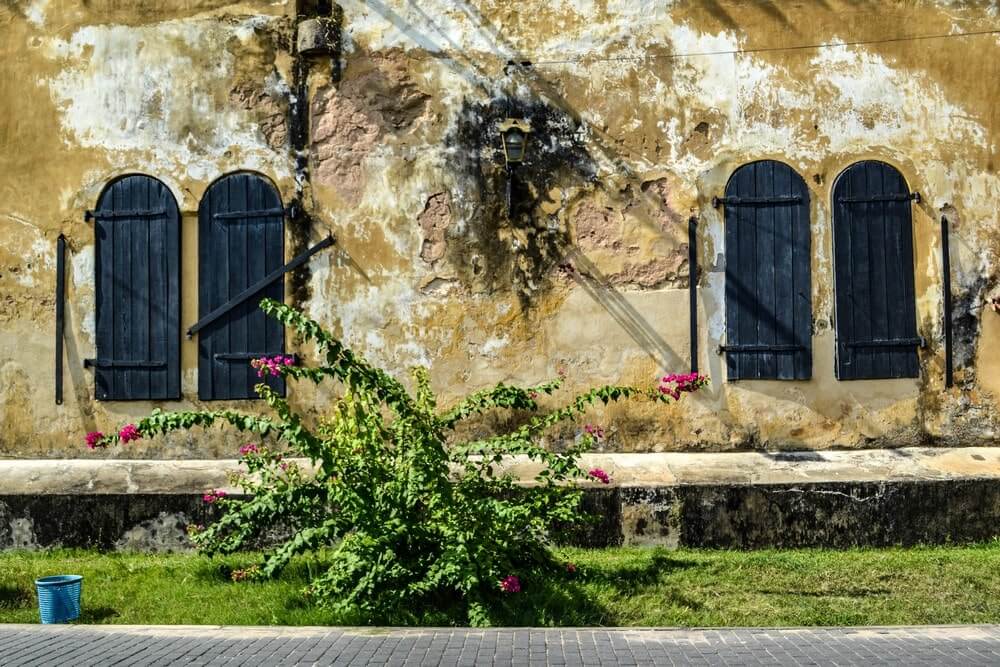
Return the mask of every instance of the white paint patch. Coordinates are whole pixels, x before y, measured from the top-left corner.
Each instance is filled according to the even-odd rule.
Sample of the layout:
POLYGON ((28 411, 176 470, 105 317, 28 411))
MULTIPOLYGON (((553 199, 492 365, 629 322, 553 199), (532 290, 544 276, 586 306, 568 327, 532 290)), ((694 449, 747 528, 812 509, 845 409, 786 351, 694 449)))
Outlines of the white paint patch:
POLYGON ((96 342, 96 317, 94 292, 95 270, 95 257, 93 245, 87 245, 71 257, 74 300, 72 306, 82 334, 92 347, 96 342))
POLYGON ((137 165, 157 173, 184 173, 193 179, 208 179, 220 175, 223 165, 238 161, 244 168, 260 170, 281 178, 292 173, 287 159, 274 153, 248 112, 218 100, 217 91, 228 86, 233 75, 234 57, 224 46, 232 36, 245 41, 252 37, 254 29, 272 18, 253 17, 233 26, 215 21, 172 21, 149 26, 83 26, 67 40, 52 38, 47 47, 48 57, 59 62, 61 72, 45 82, 61 113, 60 120, 66 143, 123 153, 120 162, 134 169, 137 165), (206 57, 195 64, 191 55, 197 53, 206 57))
POLYGON ((494 337, 487 340, 480 348, 480 352, 483 356, 490 357, 495 357, 498 351, 508 346, 509 342, 507 338, 494 337))
MULTIPOLYGON (((319 278, 313 273, 313 297, 309 305, 310 315, 325 326, 340 330, 343 341, 374 363, 398 374, 415 365, 429 365, 430 356, 420 339, 421 333, 413 320, 422 315, 430 298, 409 286, 403 277, 394 275, 389 283, 380 286, 370 285, 355 292, 351 300, 341 300, 330 278, 319 278), (395 342, 391 346, 385 342, 387 338, 395 342)), ((354 270, 344 266, 342 270, 354 270)))
POLYGON ((93 245, 88 245, 83 248, 74 255, 72 259, 72 274, 74 286, 79 289, 85 286, 93 284, 95 277, 95 249, 93 245))
POLYGON ((5 270, 21 287, 32 287, 36 285, 36 274, 41 270, 49 270, 54 268, 54 243, 47 240, 39 227, 27 218, 14 212, 0 213, 0 216, 18 224, 0 237, 0 249, 4 250, 14 261, 5 270), (10 266, 17 270, 11 270, 10 266))
POLYGON ((904 147, 920 147, 943 142, 981 145, 985 140, 985 129, 962 109, 949 102, 940 86, 927 79, 892 67, 880 56, 852 47, 839 47, 820 50, 810 63, 816 68, 816 86, 831 89, 837 94, 834 101, 825 107, 819 121, 819 131, 828 141, 830 150, 837 152, 881 146, 904 147))
POLYGON ((32 0, 25 9, 25 15, 29 22, 36 27, 40 28, 44 27, 46 18, 45 13, 49 0, 32 0))

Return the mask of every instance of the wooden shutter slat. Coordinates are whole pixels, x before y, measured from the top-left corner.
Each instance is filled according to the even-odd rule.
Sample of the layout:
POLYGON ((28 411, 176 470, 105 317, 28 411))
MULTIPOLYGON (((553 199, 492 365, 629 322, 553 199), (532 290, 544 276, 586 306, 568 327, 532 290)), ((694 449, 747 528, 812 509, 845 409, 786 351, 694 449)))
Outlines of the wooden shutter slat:
MULTIPOLYGON (((886 261, 886 201, 874 201, 867 204, 870 215, 869 234, 871 333, 872 340, 889 340, 888 321, 889 299, 885 259, 886 261)), ((881 353, 877 350, 872 350, 872 373, 877 377, 891 377, 891 360, 889 355, 881 353)), ((884 194, 883 172, 869 165, 866 169, 866 177, 867 191, 880 195, 884 194)))
MULTIPOLYGON (((734 343, 740 340, 739 331, 739 322, 742 309, 738 305, 740 297, 739 284, 739 240, 738 207, 725 206, 724 210, 726 259, 725 266, 726 333, 726 341, 734 343)), ((727 377, 733 379, 739 379, 739 356, 732 354, 726 354, 727 377)), ((738 175, 734 175, 726 192, 732 189, 735 193, 738 175)))
MULTIPOLYGON (((870 340, 873 336, 871 324, 872 320, 870 238, 871 229, 868 224, 857 224, 852 227, 852 238, 856 241, 852 258, 852 278, 855 282, 853 319, 854 323, 854 332, 853 339, 870 340)), ((873 372, 872 352, 868 349, 860 349, 855 352, 855 369, 863 377, 871 377, 873 372)), ((868 183, 867 168, 862 168, 855 173, 852 179, 854 190, 862 193, 867 191, 868 183)), ((851 212, 862 221, 870 220, 872 204, 865 202, 851 212)))
MULTIPOLYGON (((277 214, 275 218, 271 218, 272 224, 264 225, 264 277, 283 267, 285 263, 285 249, 284 222, 283 214, 277 214)), ((265 316, 262 311, 258 311, 263 324, 262 329, 264 333, 264 349, 273 350, 285 350, 285 330, 283 325, 273 318, 265 316)), ((280 302, 285 302, 285 281, 281 280, 269 286, 265 293, 270 298, 280 302)), ((271 189, 266 199, 281 208, 281 201, 277 193, 271 189)), ((283 393, 286 391, 284 380, 275 383, 277 390, 283 393)))
MULTIPOLYGON (((812 339, 811 279, 812 270, 811 231, 808 197, 804 203, 791 209, 790 227, 792 236, 793 322, 791 340, 801 348, 794 354, 794 379, 811 379, 812 363, 811 343, 812 339)), ((807 195, 806 185, 799 175, 789 167, 788 171, 790 188, 801 191, 807 195)))
MULTIPOLYGON (((262 177, 247 172, 226 175, 210 187, 199 209, 200 235, 205 251, 200 253, 199 260, 205 275, 199 286, 199 316, 203 318, 266 276, 272 268, 283 266, 284 212, 276 189, 262 177)), ((270 285, 252 298, 234 306, 199 329, 199 384, 199 395, 203 400, 257 398, 254 387, 260 380, 248 363, 237 361, 249 354, 278 354, 284 351, 284 329, 261 312, 258 303, 264 297, 283 299, 283 278, 270 285)), ((266 382, 283 394, 284 383, 275 378, 268 378, 266 382)))
MULTIPOLYGON (((738 300, 741 305, 738 333, 738 342, 751 344, 760 343, 757 339, 756 274, 755 268, 756 258, 756 208, 742 208, 738 209, 737 224, 739 240, 738 271, 738 300)), ((738 355, 738 378, 756 378, 758 354, 742 353, 738 355)), ((738 196, 751 197, 756 195, 755 169, 749 169, 742 172, 736 183, 738 196)))
POLYGON ((808 191, 802 178, 787 165, 774 161, 760 161, 740 167, 731 178, 722 203, 754 201, 754 206, 726 206, 726 344, 727 368, 730 379, 808 379, 811 374, 811 314, 808 191))
MULTIPOLYGON (((758 342, 766 346, 775 344, 775 307, 776 303, 775 282, 775 207, 771 206, 755 207, 757 242, 757 309, 758 342)), ((774 162, 766 161, 758 167, 756 177, 756 189, 758 193, 767 192, 774 193, 774 162)), ((763 378, 778 377, 774 351, 764 351, 759 355, 757 376, 763 378)))
MULTIPOLYGON (((150 281, 149 269, 150 251, 150 219, 134 218, 131 253, 133 278, 132 290, 148 295, 146 299, 132 299, 133 325, 134 359, 150 359, 150 324, 151 304, 159 296, 150 281)), ((135 398, 150 399, 150 369, 135 369, 131 371, 135 398)), ((149 183, 146 182, 135 188, 136 203, 146 208, 150 208, 151 189, 149 183)))
MULTIPOLYGON (((775 340, 788 340, 797 344, 795 329, 793 257, 794 249, 794 231, 793 218, 795 207, 782 206, 773 208, 772 213, 774 221, 774 308, 775 340), (782 317, 783 313, 788 313, 791 317, 782 317)), ((774 191, 780 195, 793 196, 791 168, 779 163, 774 166, 774 191)), ((775 354, 775 376, 780 379, 794 379, 797 354, 775 354)))
POLYGON ((96 236, 97 326, 97 358, 100 363, 95 364, 95 392, 99 400, 162 400, 180 398, 179 324, 179 212, 173 196, 162 183, 148 176, 132 175, 116 179, 102 193, 93 216, 96 236), (149 215, 149 211, 162 211, 163 215, 149 215))
POLYGON ((837 350, 837 369, 840 380, 917 377, 919 372, 916 344, 916 318, 913 282, 912 227, 909 190, 899 171, 883 162, 865 161, 850 166, 838 178, 834 188, 834 226, 837 350))
MULTIPOLYGON (((250 221, 244 218, 237 223, 228 220, 225 229, 228 239, 229 260, 230 266, 227 300, 237 295, 247 287, 248 255, 247 238, 250 221)), ((230 351, 248 351, 247 321, 250 308, 257 305, 246 301, 236 306, 229 314, 230 351)), ((236 210, 244 211, 249 210, 249 175, 239 174, 230 180, 230 200, 236 210)), ((248 364, 229 364, 231 398, 236 398, 247 392, 248 372, 252 370, 248 364)))
MULTIPOLYGON (((898 322, 894 337, 918 337, 917 331, 912 225, 912 204, 905 200, 894 204, 891 209, 901 247, 900 254, 899 284, 901 288, 901 300, 903 307, 903 317, 898 322)), ((917 349, 898 352, 903 358, 903 373, 898 376, 915 378, 919 376, 919 362, 917 349)), ((890 173, 895 182, 896 191, 900 193, 909 193, 909 188, 902 176, 897 170, 891 169, 890 173)))
MULTIPOLYGON (((225 302, 228 293, 229 261, 228 236, 224 225, 212 222, 211 228, 213 243, 213 255, 209 265, 215 268, 213 307, 225 302)), ((213 396, 222 399, 230 398, 229 390, 230 384, 230 366, 223 364, 212 364, 210 371, 213 376, 213 396)), ((231 350, 231 332, 227 319, 219 322, 215 328, 215 335, 213 339, 213 352, 231 350)), ((215 207, 219 210, 232 210, 236 203, 230 201, 232 187, 230 180, 224 180, 217 191, 212 191, 216 196, 215 207)))

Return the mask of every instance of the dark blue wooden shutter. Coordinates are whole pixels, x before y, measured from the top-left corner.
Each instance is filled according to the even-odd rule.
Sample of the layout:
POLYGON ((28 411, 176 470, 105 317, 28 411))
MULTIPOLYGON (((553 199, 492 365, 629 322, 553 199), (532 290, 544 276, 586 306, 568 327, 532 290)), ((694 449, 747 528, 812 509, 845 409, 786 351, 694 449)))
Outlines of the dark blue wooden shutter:
POLYGON ((100 400, 159 400, 180 398, 180 217, 175 198, 164 184, 148 175, 130 175, 115 180, 105 188, 93 213, 96 238, 95 260, 96 278, 96 359, 89 362, 95 369, 96 397, 100 400))
POLYGON ((728 379, 808 379, 811 375, 811 306, 809 196, 804 180, 787 165, 766 159, 737 168, 727 185, 725 198, 726 306, 726 354, 728 379))
POLYGON ((877 161, 863 161, 850 166, 838 178, 833 189, 834 213, 833 219, 836 303, 837 375, 840 380, 919 377, 917 350, 919 343, 916 326, 911 209, 911 194, 902 176, 893 166, 877 161))
MULTIPOLYGON (((284 214, 279 194, 271 182, 257 174, 235 173, 223 177, 212 184, 201 201, 199 209, 199 316, 203 317, 284 264, 284 214)), ((204 400, 258 398, 253 386, 261 381, 248 363, 254 358, 282 353, 284 349, 284 327, 259 309, 259 302, 266 297, 280 301, 284 300, 284 280, 280 279, 233 308, 199 332, 199 397, 204 400)), ((267 384, 284 394, 284 381, 268 377, 267 384)))

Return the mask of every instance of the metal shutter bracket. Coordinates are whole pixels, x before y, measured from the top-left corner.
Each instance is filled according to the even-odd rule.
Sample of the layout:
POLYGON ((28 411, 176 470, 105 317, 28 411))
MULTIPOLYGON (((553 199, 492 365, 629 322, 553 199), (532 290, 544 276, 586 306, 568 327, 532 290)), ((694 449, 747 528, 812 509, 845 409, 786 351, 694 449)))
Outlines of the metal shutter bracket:
POLYGON ((276 209, 269 209, 220 213, 213 214, 213 219, 218 220, 240 220, 248 218, 275 217, 279 216, 286 217, 293 217, 294 209, 290 207, 285 209, 278 208, 276 209))
POLYGON ((874 195, 861 197, 842 197, 837 199, 837 203, 873 203, 903 201, 912 201, 919 204, 921 200, 920 192, 911 192, 913 193, 874 195))
POLYGON ((862 341, 849 341, 842 344, 848 347, 915 347, 926 348, 926 339, 922 337, 893 339, 877 339, 862 341))
POLYGON ((736 196, 728 197, 712 197, 712 203, 713 208, 717 208, 721 205, 732 206, 745 206, 801 203, 803 197, 797 196, 752 197, 740 197, 736 196))
POLYGON ((789 352, 800 351, 808 349, 806 346, 794 344, 768 345, 760 344, 747 344, 745 345, 718 345, 716 349, 717 354, 729 353, 752 352, 789 352))
POLYGON ((301 360, 297 354, 291 354, 268 352, 256 352, 252 353, 217 353, 212 356, 214 360, 222 362, 243 362, 279 354, 284 357, 292 357, 296 364, 301 360))
POLYGON ((294 258, 284 265, 205 316, 189 328, 186 334, 189 339, 201 329, 225 314, 233 308, 256 294, 288 272, 303 264, 316 253, 335 244, 335 238, 331 235, 320 242, 294 258))
POLYGON ((100 219, 146 218, 163 217, 167 215, 168 211, 164 209, 154 209, 152 210, 122 210, 109 211, 105 210, 97 211, 86 210, 84 217, 85 221, 88 222, 100 219))

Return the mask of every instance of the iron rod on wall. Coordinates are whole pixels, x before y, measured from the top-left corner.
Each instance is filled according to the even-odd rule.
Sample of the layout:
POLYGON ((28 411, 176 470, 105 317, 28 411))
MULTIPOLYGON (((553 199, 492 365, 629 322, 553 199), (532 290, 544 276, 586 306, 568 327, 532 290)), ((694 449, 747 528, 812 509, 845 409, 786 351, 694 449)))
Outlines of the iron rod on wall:
POLYGON ((59 405, 63 404, 63 349, 64 315, 65 269, 65 259, 66 243, 65 238, 61 233, 57 239, 56 278, 56 301, 55 362, 55 403, 59 405))
POLYGON ((698 272, 697 249, 697 217, 692 216, 688 222, 689 283, 690 336, 691 373, 698 373, 698 331, 697 320, 698 316, 697 303, 697 288, 698 272))
POLYGON ((950 264, 949 235, 949 224, 946 216, 942 216, 941 221, 943 287, 943 315, 945 342, 945 385, 948 389, 953 386, 953 366, 952 311, 951 277, 950 264))
POLYGON ((188 329, 187 335, 190 339, 195 333, 220 317, 234 307, 256 294, 288 272, 302 265, 318 252, 323 249, 334 245, 335 241, 331 235, 294 258, 283 266, 275 270, 202 318, 188 329))

